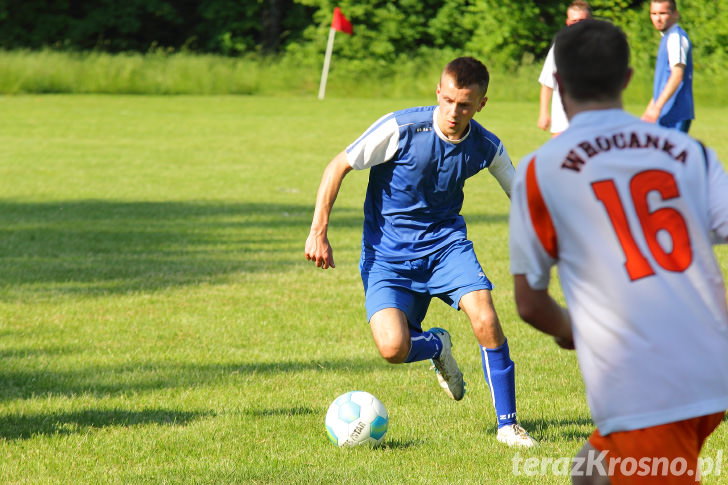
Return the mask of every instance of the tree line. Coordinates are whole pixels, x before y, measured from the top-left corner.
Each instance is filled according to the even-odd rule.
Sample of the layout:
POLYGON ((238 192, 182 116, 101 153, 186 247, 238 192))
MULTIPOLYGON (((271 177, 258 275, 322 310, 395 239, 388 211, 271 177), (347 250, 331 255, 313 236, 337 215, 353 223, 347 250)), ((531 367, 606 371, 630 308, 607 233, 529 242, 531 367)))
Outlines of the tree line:
MULTIPOLYGON (((341 58, 382 66, 407 58, 444 50, 482 56, 490 64, 512 67, 544 57, 554 34, 563 26, 569 0, 346 0, 338 2, 326 0, 202 0, 0 0, 0 50, 49 48, 73 51, 132 52, 181 51, 229 56, 285 56, 298 58, 303 62, 318 62, 324 49, 334 7, 338 5, 354 26, 354 36, 337 38, 336 53, 341 58)), ((693 40, 696 66, 713 69, 728 67, 728 0, 678 0, 681 22, 693 40)), ((646 62, 656 48, 656 35, 649 19, 649 0, 591 0, 594 16, 614 21, 628 33, 634 57, 646 62)))

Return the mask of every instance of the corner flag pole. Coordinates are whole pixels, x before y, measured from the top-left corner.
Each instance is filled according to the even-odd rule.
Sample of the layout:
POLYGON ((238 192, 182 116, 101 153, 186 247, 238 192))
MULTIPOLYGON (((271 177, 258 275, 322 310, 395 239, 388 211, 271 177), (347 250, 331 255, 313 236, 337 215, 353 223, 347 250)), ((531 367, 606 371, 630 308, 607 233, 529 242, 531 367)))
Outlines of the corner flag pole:
POLYGON ((329 69, 331 60, 336 29, 332 27, 330 30, 324 62, 318 95, 318 99, 323 100, 325 95, 326 86, 329 69))
POLYGON ((333 45, 336 31, 340 31, 349 35, 353 35, 353 28, 351 22, 344 16, 339 7, 335 7, 334 10, 327 46, 318 97, 321 101, 324 98, 327 80, 333 49, 333 45))

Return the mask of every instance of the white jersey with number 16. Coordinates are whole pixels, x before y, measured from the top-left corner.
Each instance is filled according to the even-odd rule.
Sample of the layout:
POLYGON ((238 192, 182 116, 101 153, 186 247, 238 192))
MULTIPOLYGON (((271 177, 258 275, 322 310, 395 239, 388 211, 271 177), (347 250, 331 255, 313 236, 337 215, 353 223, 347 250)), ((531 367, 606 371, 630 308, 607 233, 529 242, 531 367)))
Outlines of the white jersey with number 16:
POLYGON ((714 153, 683 133, 640 121, 620 109, 582 112, 573 117, 568 130, 519 162, 513 187, 510 226, 511 273, 525 275, 532 289, 547 289, 552 265, 556 265, 573 325, 574 340, 593 418, 601 433, 637 429, 722 411, 728 408, 728 317, 724 280, 711 246, 714 240, 728 240, 728 176, 714 153))

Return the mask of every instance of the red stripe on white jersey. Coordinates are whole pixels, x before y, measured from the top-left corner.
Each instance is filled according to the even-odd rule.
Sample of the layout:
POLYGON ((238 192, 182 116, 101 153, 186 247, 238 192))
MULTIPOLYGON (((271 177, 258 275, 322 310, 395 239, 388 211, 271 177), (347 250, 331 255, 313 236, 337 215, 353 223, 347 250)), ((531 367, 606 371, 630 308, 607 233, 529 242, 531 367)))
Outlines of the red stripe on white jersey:
POLYGON ((556 259, 558 254, 558 243, 556 233, 551 216, 543 199, 536 175, 535 170, 535 155, 528 163, 525 181, 528 206, 532 224, 535 231, 544 249, 552 258, 556 259))

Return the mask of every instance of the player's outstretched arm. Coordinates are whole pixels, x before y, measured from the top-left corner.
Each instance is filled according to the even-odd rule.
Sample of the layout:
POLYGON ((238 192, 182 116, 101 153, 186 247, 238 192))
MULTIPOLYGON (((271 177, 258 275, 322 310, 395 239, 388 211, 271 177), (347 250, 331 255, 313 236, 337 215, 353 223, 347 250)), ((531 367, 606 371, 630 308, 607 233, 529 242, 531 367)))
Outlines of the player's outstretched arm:
POLYGON ((344 176, 353 169, 348 162, 345 151, 342 151, 330 162, 324 171, 317 194, 315 209, 310 231, 305 244, 305 256, 307 260, 314 261, 317 267, 324 269, 335 267, 332 248, 327 237, 327 232, 331 210, 336 199, 344 176))
POLYGON ((514 275, 514 287, 517 310, 521 318, 535 328, 554 337, 555 342, 564 349, 574 349, 570 317, 566 309, 559 305, 550 295, 547 290, 534 290, 529 284, 525 275, 514 275))

